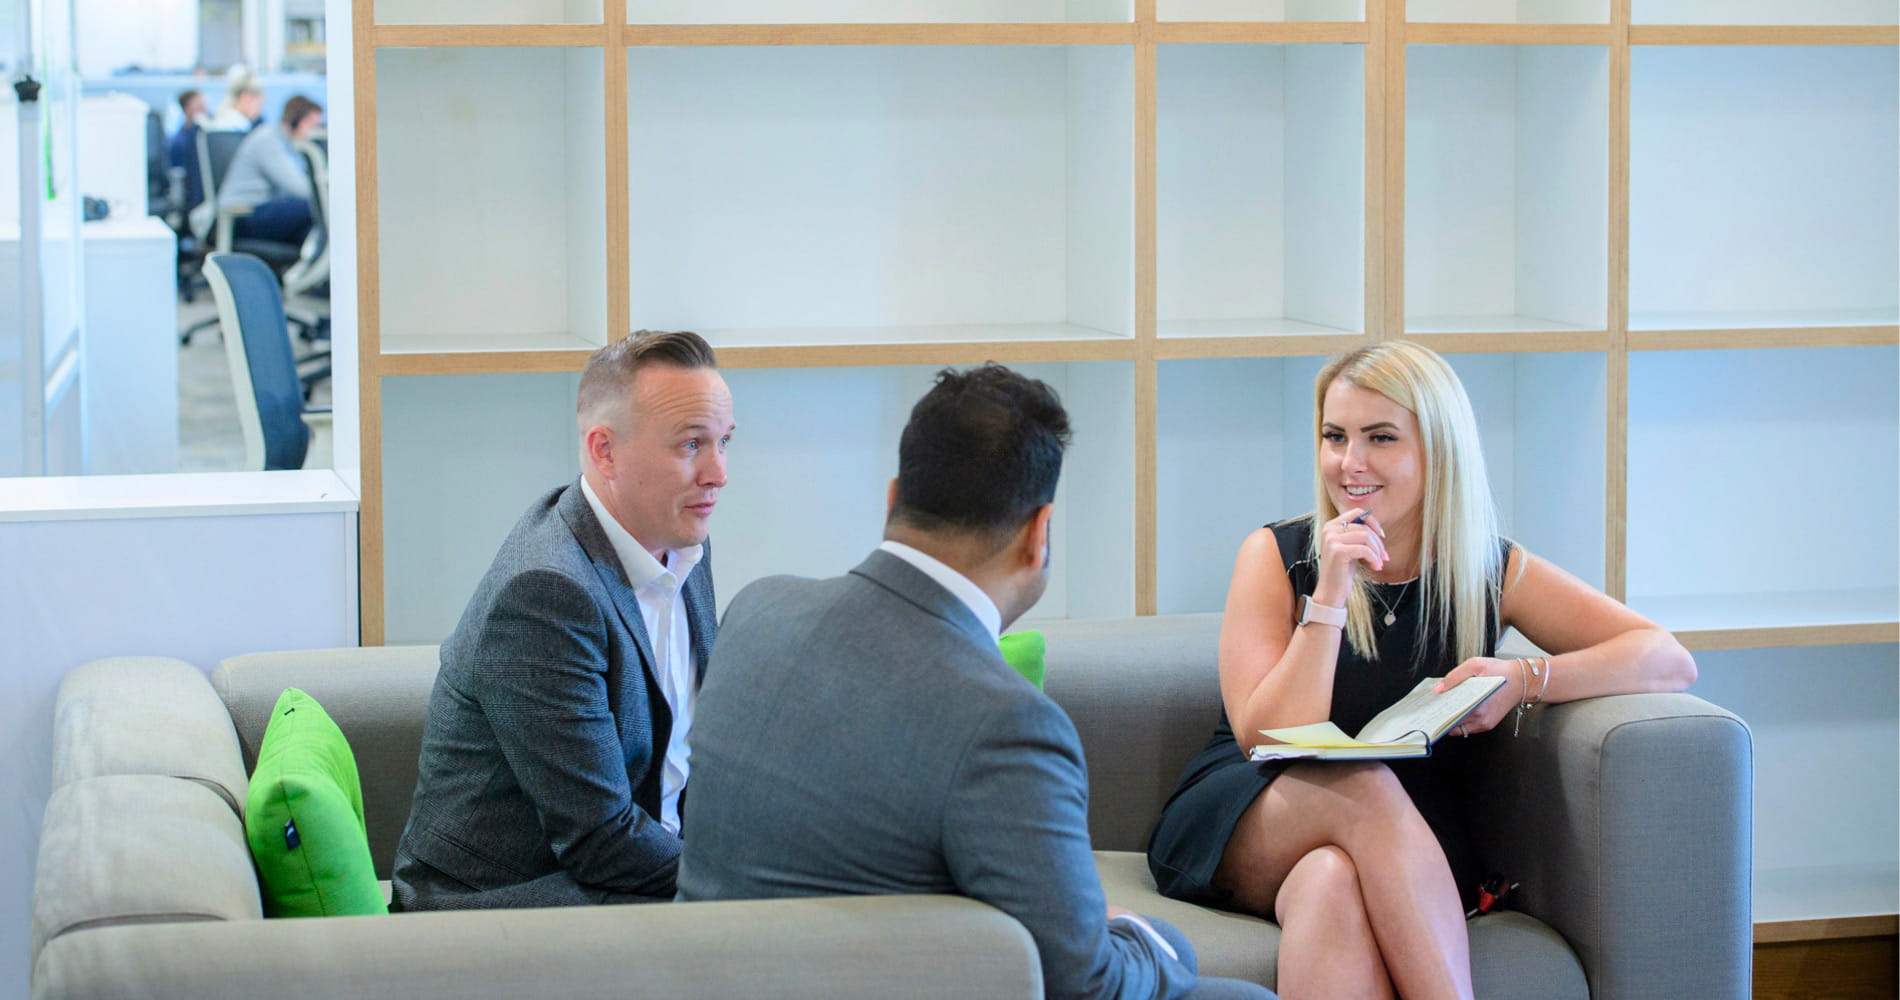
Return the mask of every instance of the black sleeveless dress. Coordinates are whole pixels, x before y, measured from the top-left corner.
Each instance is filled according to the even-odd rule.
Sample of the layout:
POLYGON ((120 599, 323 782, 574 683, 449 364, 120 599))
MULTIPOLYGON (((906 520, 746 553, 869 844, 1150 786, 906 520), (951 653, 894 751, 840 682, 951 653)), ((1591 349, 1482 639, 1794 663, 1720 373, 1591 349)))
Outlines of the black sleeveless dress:
MULTIPOLYGON (((1147 853, 1151 871, 1162 894, 1202 905, 1227 907, 1230 894, 1210 885, 1240 815, 1291 762, 1251 763, 1240 750, 1223 709, 1216 707, 1218 719, 1212 739, 1187 764, 1151 838, 1147 853)), ((1331 721, 1351 735, 1409 691, 1424 676, 1442 676, 1461 662, 1452 648, 1452 628, 1434 628, 1434 636, 1419 636, 1420 588, 1415 584, 1374 584, 1374 628, 1380 658, 1362 659, 1342 638, 1333 687, 1331 721), (1397 617, 1391 626, 1382 624, 1387 605, 1397 617), (1415 656, 1422 640, 1427 643, 1422 661, 1415 656)), ((1385 762, 1399 779, 1443 846, 1461 895, 1469 901, 1485 871, 1472 849, 1465 830, 1462 775, 1470 762, 1469 742, 1452 736, 1437 743, 1430 757, 1385 762)), ((1314 592, 1319 565, 1308 555, 1314 519, 1309 515, 1271 525, 1296 598, 1314 592)), ((1496 608, 1487 609, 1484 649, 1494 651, 1500 632, 1496 608)), ((1511 542, 1500 538, 1500 567, 1507 564, 1511 542)))

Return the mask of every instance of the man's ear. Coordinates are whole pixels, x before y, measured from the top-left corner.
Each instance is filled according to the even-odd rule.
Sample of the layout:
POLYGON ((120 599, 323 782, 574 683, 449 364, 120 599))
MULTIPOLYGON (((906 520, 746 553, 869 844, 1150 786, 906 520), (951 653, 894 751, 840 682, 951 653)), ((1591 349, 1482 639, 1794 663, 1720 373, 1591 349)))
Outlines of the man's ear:
POLYGON ((1051 551, 1051 526, 1054 503, 1047 503, 1038 508, 1026 525, 1021 552, 1027 565, 1035 570, 1047 570, 1051 551))
POLYGON ((894 509, 898 494, 898 481, 896 477, 893 477, 888 484, 887 495, 887 522, 894 509))
POLYGON ((611 429, 604 425, 594 425, 586 430, 583 436, 583 453, 593 468, 606 478, 613 478, 614 470, 613 435, 611 429))

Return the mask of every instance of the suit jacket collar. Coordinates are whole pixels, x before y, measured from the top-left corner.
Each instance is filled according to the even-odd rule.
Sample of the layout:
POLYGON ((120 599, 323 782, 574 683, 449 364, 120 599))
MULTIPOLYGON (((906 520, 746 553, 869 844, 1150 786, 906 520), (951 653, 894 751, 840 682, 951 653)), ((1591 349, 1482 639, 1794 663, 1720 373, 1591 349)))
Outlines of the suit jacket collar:
POLYGON ((634 636, 641 660, 650 675, 656 670, 655 658, 636 595, 618 555, 581 489, 577 478, 562 494, 557 502, 557 509, 591 563, 627 629, 634 636))
POLYGON ((993 652, 997 649, 984 625, 963 601, 911 564, 885 551, 877 550, 850 572, 888 590, 968 637, 972 642, 993 652))
MULTIPOLYGON (((581 489, 578 478, 565 489, 557 501, 557 509, 589 559, 628 631, 633 635, 644 668, 656 684, 658 666, 635 592, 627 577, 623 563, 581 489)), ((711 539, 703 543, 702 556, 682 588, 697 679, 703 681, 716 626, 711 566, 711 539)))

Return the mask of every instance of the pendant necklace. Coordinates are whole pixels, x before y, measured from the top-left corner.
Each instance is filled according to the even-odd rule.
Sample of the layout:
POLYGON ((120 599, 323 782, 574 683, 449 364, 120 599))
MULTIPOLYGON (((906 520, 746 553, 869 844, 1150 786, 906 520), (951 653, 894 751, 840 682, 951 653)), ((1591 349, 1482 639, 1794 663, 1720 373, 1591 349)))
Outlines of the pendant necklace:
POLYGON ((1383 623, 1388 627, 1393 625, 1396 620, 1396 609, 1402 602, 1412 580, 1408 580, 1402 588, 1397 597, 1390 603, 1385 602, 1375 589, 1368 588, 1368 592, 1375 598, 1384 610, 1383 623))

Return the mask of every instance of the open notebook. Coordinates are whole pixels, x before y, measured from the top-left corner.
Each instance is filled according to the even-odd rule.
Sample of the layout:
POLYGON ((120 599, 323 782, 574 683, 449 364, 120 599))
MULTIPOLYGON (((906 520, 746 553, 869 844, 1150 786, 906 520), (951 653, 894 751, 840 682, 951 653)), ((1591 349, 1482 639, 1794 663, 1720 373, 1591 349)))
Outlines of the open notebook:
POLYGON ((1426 677, 1405 696, 1368 722, 1355 737, 1349 737, 1332 722, 1260 731, 1267 741, 1252 748, 1249 758, 1254 761, 1289 759, 1385 759, 1429 756, 1432 744, 1460 723, 1469 713, 1506 682, 1503 677, 1472 677, 1446 692, 1435 693, 1432 689, 1440 678, 1426 677))

